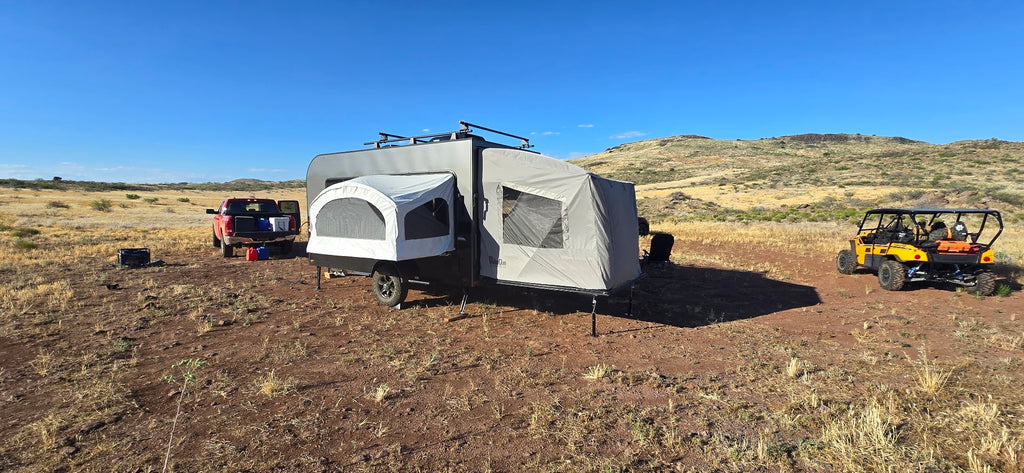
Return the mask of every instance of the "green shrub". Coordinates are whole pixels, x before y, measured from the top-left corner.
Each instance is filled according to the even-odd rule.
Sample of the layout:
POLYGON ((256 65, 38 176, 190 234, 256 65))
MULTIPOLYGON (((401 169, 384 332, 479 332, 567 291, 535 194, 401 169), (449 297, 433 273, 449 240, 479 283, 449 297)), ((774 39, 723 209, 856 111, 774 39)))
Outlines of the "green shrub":
POLYGON ((1012 289, 1009 285, 1005 284, 1001 284, 996 287, 995 295, 1001 297, 1006 297, 1010 295, 1012 291, 1012 289))
POLYGON ((29 250, 37 248, 38 245, 35 243, 27 240, 18 239, 15 244, 17 248, 24 250, 29 250))
POLYGON ((187 197, 181 197, 177 198, 178 203, 179 202, 186 203, 190 202, 190 199, 187 197))
POLYGON ((152 198, 146 198, 142 200, 147 203, 152 204, 156 203, 159 199, 155 197, 150 197, 152 198))
POLYGON ((1024 206, 1024 194, 1014 192, 1002 191, 1000 192, 996 192, 992 194, 993 198, 1008 204, 1018 206, 1024 206))
POLYGON ((100 200, 93 201, 88 205, 94 210, 104 212, 109 212, 113 203, 107 199, 102 199, 100 200))
POLYGON ((17 228, 13 230, 10 234, 17 238, 22 238, 37 235, 41 232, 37 229, 33 228, 26 228, 17 228))
POLYGON ((67 204, 61 201, 51 201, 47 203, 47 207, 50 208, 55 208, 66 209, 71 207, 67 204))
POLYGON ((126 198, 130 200, 136 200, 140 198, 141 197, 137 194, 131 193, 127 194, 126 193, 126 198))

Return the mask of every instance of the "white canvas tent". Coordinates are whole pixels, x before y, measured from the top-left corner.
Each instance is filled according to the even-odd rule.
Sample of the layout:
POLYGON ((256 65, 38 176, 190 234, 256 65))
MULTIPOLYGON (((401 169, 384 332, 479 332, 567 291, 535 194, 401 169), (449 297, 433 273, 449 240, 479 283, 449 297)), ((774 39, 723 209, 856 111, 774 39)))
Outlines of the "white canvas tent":
POLYGON ((374 259, 385 261, 401 261, 440 255, 454 249, 452 202, 455 177, 449 173, 409 175, 374 175, 355 178, 327 187, 309 204, 310 236, 307 251, 313 253, 374 259))
POLYGON ((637 219, 633 184, 603 178, 574 165, 539 154, 517 149, 490 148, 482 151, 482 185, 486 200, 491 203, 484 209, 481 275, 503 282, 571 288, 593 291, 607 291, 628 283, 639 276, 637 219))

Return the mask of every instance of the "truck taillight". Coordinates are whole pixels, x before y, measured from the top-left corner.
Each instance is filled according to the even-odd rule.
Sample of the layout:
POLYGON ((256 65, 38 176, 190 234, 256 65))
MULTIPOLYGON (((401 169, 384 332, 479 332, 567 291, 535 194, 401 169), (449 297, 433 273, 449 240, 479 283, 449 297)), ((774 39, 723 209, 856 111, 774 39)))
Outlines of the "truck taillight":
POLYGON ((230 216, 224 216, 224 226, 223 230, 225 236, 233 236, 233 218, 230 216))
POLYGON ((290 215, 289 218, 289 227, 290 231, 295 232, 297 231, 297 223, 295 217, 290 215))

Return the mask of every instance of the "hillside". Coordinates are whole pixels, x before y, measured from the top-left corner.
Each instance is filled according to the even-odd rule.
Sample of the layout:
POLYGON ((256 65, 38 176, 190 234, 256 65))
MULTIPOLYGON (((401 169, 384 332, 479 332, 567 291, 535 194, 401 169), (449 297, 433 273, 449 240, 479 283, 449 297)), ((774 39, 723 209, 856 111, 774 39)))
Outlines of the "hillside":
POLYGON ((808 219, 847 218, 852 210, 879 205, 950 205, 998 208, 1016 219, 1023 218, 1024 186, 1020 182, 1024 172, 1024 143, 995 140, 970 140, 938 145, 904 138, 841 134, 807 134, 748 140, 727 141, 692 135, 654 139, 624 144, 572 162, 605 176, 637 183, 641 212, 663 219, 808 219))

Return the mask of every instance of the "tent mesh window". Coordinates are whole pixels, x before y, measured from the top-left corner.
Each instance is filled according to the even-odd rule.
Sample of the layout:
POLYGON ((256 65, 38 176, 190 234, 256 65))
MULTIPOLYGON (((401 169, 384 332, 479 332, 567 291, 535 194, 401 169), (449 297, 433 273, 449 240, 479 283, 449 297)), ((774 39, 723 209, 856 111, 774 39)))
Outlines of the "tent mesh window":
POLYGON ((324 205, 318 213, 316 223, 317 236, 373 240, 385 240, 385 224, 383 216, 379 210, 367 201, 353 198, 342 198, 331 201, 324 205))
POLYGON ((503 243, 538 248, 563 248, 563 232, 562 204, 560 201, 502 186, 503 196, 503 243))
POLYGON ((443 198, 436 198, 410 211, 405 217, 404 226, 407 240, 431 238, 447 236, 450 232, 448 204, 443 198))

